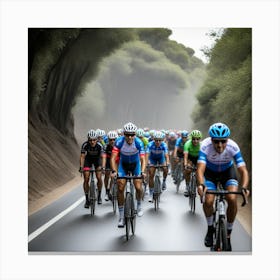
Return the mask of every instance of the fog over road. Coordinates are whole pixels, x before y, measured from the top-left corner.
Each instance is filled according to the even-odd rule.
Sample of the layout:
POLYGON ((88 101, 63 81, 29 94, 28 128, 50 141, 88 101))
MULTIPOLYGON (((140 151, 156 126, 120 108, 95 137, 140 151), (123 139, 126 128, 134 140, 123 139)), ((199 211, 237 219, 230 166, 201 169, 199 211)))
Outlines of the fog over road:
MULTIPOLYGON (((161 196, 160 208, 158 212, 154 211, 153 204, 148 202, 147 195, 143 203, 144 214, 141 218, 137 217, 136 226, 136 233, 126 242, 125 229, 117 228, 118 218, 118 213, 113 214, 111 202, 103 201, 103 205, 97 205, 95 217, 91 217, 89 209, 83 207, 84 202, 80 203, 76 208, 55 223, 31 241, 29 243, 29 252, 44 253, 54 253, 58 252, 69 253, 95 254, 106 253, 163 254, 199 254, 212 253, 204 246, 203 242, 207 227, 199 199, 197 197, 197 203, 196 212, 194 215, 189 212, 188 200, 183 196, 183 184, 178 195, 175 190, 175 186, 168 177, 168 188, 161 196)), ((71 192, 55 202, 29 217, 29 235, 42 225, 46 223, 83 196, 82 187, 80 186, 71 192)), ((251 238, 244 229, 240 223, 236 219, 232 235, 232 241, 233 253, 247 254, 251 253, 251 238)))

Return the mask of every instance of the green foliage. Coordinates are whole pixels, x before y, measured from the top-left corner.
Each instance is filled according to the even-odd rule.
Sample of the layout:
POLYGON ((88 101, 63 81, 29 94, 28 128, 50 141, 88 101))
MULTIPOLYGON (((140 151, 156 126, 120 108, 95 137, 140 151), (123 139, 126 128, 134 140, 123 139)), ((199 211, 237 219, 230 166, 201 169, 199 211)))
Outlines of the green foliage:
POLYGON ((251 45, 251 29, 243 28, 235 28, 233 29, 226 29, 221 37, 213 48, 209 51, 210 57, 210 61, 207 67, 207 78, 197 94, 197 99, 198 103, 193 112, 192 117, 196 126, 206 133, 210 125, 215 122, 223 122, 230 126, 232 138, 237 141, 240 147, 248 166, 249 172, 251 168, 252 106, 252 68, 251 45))

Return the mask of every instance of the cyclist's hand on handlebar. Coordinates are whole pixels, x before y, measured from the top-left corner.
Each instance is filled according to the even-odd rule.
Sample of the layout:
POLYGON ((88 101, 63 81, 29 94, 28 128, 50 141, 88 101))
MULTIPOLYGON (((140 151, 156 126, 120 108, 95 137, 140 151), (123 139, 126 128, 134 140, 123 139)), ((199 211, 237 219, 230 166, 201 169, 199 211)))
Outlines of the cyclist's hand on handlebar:
POLYGON ((241 190, 245 198, 246 202, 247 205, 248 203, 248 199, 250 192, 248 189, 249 188, 246 188, 242 187, 241 190))
POLYGON ((115 171, 111 171, 111 175, 110 173, 111 178, 114 178, 112 179, 117 178, 117 172, 115 171))
POLYGON ((141 172, 141 177, 142 175, 143 179, 145 179, 147 175, 146 174, 145 172, 141 172))
POLYGON ((105 167, 101 167, 102 176, 103 175, 105 175, 105 167))
POLYGON ((81 174, 83 172, 83 168, 84 167, 80 166, 79 171, 81 174))

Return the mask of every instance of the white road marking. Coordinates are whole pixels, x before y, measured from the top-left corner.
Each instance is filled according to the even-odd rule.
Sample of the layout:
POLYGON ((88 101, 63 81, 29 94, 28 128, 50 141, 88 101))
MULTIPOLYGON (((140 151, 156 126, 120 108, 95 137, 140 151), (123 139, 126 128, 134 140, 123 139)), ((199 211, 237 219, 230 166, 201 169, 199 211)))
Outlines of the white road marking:
POLYGON ((31 241, 43 232, 48 228, 59 220, 74 209, 75 208, 82 202, 85 200, 85 197, 83 196, 73 204, 59 214, 43 225, 36 230, 28 236, 28 243, 31 241))

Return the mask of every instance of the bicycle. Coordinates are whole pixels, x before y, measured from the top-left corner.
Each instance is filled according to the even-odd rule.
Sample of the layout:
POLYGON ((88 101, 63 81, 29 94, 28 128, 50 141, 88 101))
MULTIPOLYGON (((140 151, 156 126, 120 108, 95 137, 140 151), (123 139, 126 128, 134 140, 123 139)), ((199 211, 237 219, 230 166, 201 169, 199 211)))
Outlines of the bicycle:
MULTIPOLYGON (((94 178, 94 173, 100 172, 103 170, 96 170, 94 166, 94 164, 89 170, 85 170, 90 172, 90 177, 89 194, 90 212, 91 216, 93 216, 95 212, 95 209, 97 197, 96 192, 97 194, 97 187, 94 178)), ((84 172, 83 170, 82 172, 84 172)))
POLYGON ((196 170, 197 170, 196 166, 192 165, 194 166, 186 166, 186 169, 190 169, 191 171, 190 176, 189 187, 188 194, 190 210, 193 214, 195 213, 196 201, 196 170))
POLYGON ((213 227, 214 225, 213 238, 213 246, 209 249, 212 251, 227 251, 228 247, 227 236, 227 232, 226 209, 226 203, 225 196, 228 194, 235 194, 240 195, 243 197, 243 201, 241 205, 243 208, 248 202, 243 192, 244 191, 228 191, 223 189, 221 184, 219 181, 217 184, 217 190, 207 190, 204 194, 202 200, 203 203, 205 199, 205 194, 212 194, 216 195, 214 205, 214 211, 213 215, 214 221, 213 227))
POLYGON ((176 193, 180 192, 179 191, 179 188, 181 183, 184 179, 184 177, 182 167, 183 163, 181 158, 179 158, 179 162, 176 165, 174 172, 174 181, 176 185, 176 193))
POLYGON ((131 175, 131 173, 128 173, 128 175, 120 177, 117 177, 117 179, 125 179, 127 180, 125 189, 125 193, 124 214, 125 219, 126 235, 126 240, 128 241, 130 233, 130 228, 133 236, 135 234, 137 210, 135 208, 135 188, 133 183, 133 179, 142 179, 142 177, 131 175))
POLYGON ((152 165, 147 167, 149 168, 154 167, 156 169, 154 177, 154 190, 153 194, 154 208, 156 212, 159 208, 160 196, 162 192, 161 185, 161 178, 160 169, 165 167, 169 167, 166 165, 161 165, 157 164, 159 165, 152 165))

